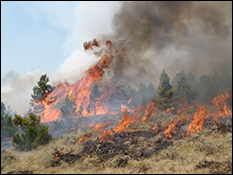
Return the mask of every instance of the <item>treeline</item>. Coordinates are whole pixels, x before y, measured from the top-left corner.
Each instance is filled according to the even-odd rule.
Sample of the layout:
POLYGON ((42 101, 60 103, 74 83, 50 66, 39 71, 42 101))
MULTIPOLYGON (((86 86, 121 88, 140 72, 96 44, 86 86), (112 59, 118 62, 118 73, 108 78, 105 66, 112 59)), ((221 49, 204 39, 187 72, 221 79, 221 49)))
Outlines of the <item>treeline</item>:
MULTIPOLYGON (((186 73, 182 70, 181 72, 176 74, 174 78, 170 82, 170 78, 167 73, 163 70, 159 78, 160 82, 158 87, 155 88, 151 82, 148 86, 142 83, 139 85, 137 90, 129 86, 124 87, 129 91, 129 95, 132 100, 130 104, 136 106, 149 104, 148 103, 151 99, 157 101, 159 108, 164 110, 170 107, 177 107, 178 103, 183 103, 194 104, 195 102, 199 102, 202 104, 211 104, 212 99, 220 94, 223 94, 227 88, 232 88, 232 70, 225 65, 220 67, 218 71, 215 70, 211 75, 207 75, 203 74, 198 80, 191 72, 186 73)), ((231 98, 227 101, 229 105, 232 105, 232 90, 231 93, 231 98)))

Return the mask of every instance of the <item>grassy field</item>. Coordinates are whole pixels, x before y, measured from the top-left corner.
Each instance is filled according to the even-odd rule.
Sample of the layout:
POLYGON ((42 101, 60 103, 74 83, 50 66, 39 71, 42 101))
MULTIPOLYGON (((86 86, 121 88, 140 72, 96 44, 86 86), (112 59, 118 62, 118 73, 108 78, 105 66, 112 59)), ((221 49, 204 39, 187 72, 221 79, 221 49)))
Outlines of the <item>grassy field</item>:
MULTIPOLYGON (((213 130, 209 130, 205 129, 190 137, 184 137, 178 140, 174 140, 172 145, 154 153, 148 158, 142 157, 139 159, 129 159, 126 163, 122 164, 118 163, 128 155, 119 154, 107 160, 103 160, 100 155, 92 154, 86 154, 74 162, 70 163, 62 161, 54 167, 52 163, 54 160, 52 153, 54 153, 54 148, 60 148, 64 147, 64 152, 68 152, 72 149, 75 150, 74 153, 79 153, 84 147, 85 143, 78 143, 78 138, 82 136, 82 131, 77 131, 71 134, 64 135, 53 139, 48 145, 40 146, 34 150, 26 152, 18 151, 12 147, 3 151, 1 155, 1 174, 12 174, 19 173, 24 174, 31 173, 36 174, 51 173, 62 174, 66 173, 70 174, 77 173, 88 173, 92 174, 101 173, 127 173, 131 174, 152 173, 170 173, 174 174, 183 173, 188 174, 217 173, 232 174, 232 132, 222 133, 213 130)), ((154 116, 146 123, 132 125, 128 131, 145 130, 152 126, 159 121, 168 121, 172 118, 176 118, 177 116, 170 114, 161 114, 154 116)), ((142 141, 130 147, 128 151, 132 151, 133 146, 144 147, 146 146, 146 141, 142 141)), ((155 141, 153 144, 157 144, 155 141)))

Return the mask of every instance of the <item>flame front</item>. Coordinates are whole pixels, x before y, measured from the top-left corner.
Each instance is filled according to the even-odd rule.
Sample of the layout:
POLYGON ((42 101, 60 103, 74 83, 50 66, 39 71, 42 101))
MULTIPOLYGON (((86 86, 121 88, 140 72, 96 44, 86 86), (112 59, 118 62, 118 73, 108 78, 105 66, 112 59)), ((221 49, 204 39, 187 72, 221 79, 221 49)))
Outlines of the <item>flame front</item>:
POLYGON ((226 89, 225 94, 225 95, 222 94, 214 98, 212 101, 216 106, 218 114, 219 115, 232 115, 232 114, 231 110, 227 108, 227 99, 231 97, 231 96, 227 93, 231 91, 231 89, 226 89))
MULTIPOLYGON (((66 83, 59 83, 57 87, 42 101, 37 103, 33 101, 30 106, 35 106, 34 112, 41 117, 41 122, 48 122, 62 118, 60 110, 61 104, 67 94, 74 96, 76 104, 76 112, 79 112, 81 106, 83 106, 82 116, 94 115, 94 110, 88 111, 86 109, 90 103, 90 99, 91 89, 95 82, 99 82, 101 80, 105 70, 108 69, 112 62, 114 57, 107 53, 101 57, 98 63, 93 66, 86 71, 83 78, 72 84, 66 83)), ((172 107, 163 112, 168 113, 181 114, 181 116, 175 119, 168 125, 162 123, 159 125, 155 124, 152 128, 152 132, 166 137, 172 139, 179 131, 181 126, 185 123, 187 124, 185 133, 182 133, 182 136, 189 135, 196 133, 203 129, 203 122, 211 116, 215 116, 215 123, 220 115, 226 116, 227 115, 232 115, 232 111, 227 108, 226 100, 230 97, 229 93, 230 89, 226 89, 225 95, 222 94, 214 98, 212 101, 216 107, 218 115, 214 114, 209 115, 209 113, 206 107, 197 102, 193 105, 189 106, 187 102, 181 104, 175 113, 175 107, 172 107), (194 108, 197 109, 193 116, 188 120, 184 113, 194 108)), ((110 97, 110 94, 114 87, 115 86, 108 81, 102 89, 102 93, 95 103, 96 113, 97 115, 104 114, 116 114, 121 112, 123 113, 122 118, 115 127, 111 126, 108 121, 107 123, 91 124, 86 125, 93 128, 93 132, 86 134, 84 133, 79 140, 80 143, 94 135, 94 131, 99 131, 100 136, 99 141, 110 140, 117 133, 126 131, 130 125, 137 123, 144 123, 150 119, 156 112, 156 100, 144 107, 135 108, 134 105, 131 110, 128 105, 133 99, 129 99, 127 103, 121 104, 121 111, 116 112, 112 112, 104 102, 110 97)), ((84 50, 92 50, 96 47, 102 47, 94 38, 93 42, 84 42, 84 50)), ((119 59, 123 59, 125 55, 125 49, 119 49, 119 59)), ((108 49, 112 49, 113 44, 109 40, 104 42, 108 49)))
MULTIPOLYGON (((93 115, 94 111, 90 111, 89 114, 86 109, 90 101, 91 88, 96 81, 99 82, 105 69, 108 67, 112 60, 111 55, 105 54, 98 63, 90 68, 84 73, 84 77, 71 85, 67 82, 63 83, 59 83, 55 90, 50 93, 42 102, 37 103, 34 101, 29 105, 34 106, 39 105, 43 107, 39 109, 33 109, 36 114, 41 116, 41 122, 48 122, 56 120, 61 118, 61 114, 60 109, 61 103, 64 99, 67 94, 72 95, 76 98, 76 102, 77 106, 76 111, 78 113, 80 106, 83 106, 83 110, 82 115, 84 116, 93 115)), ((108 110, 107 106, 105 106, 103 102, 109 92, 112 90, 113 86, 109 82, 109 86, 106 86, 103 92, 105 92, 101 96, 96 103, 96 115, 105 114, 110 111, 108 110)), ((100 47, 100 46, 96 40, 94 40, 93 43, 84 43, 84 47, 87 51, 87 49, 93 49, 93 46, 100 47)), ((110 45, 109 43, 106 44, 110 45)))

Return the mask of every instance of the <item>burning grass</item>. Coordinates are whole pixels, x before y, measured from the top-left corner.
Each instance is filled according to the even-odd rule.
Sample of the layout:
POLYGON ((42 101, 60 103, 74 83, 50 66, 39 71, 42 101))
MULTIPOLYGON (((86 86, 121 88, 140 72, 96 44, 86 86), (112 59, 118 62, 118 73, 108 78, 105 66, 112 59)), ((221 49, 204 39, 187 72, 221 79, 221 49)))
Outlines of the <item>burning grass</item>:
MULTIPOLYGON (((205 129, 189 137, 184 137, 178 140, 174 140, 171 144, 147 156, 143 156, 144 154, 143 149, 150 151, 149 150, 161 144, 162 142, 167 143, 166 141, 159 137, 155 137, 150 139, 146 136, 142 134, 138 138, 137 136, 128 138, 115 137, 113 141, 106 142, 98 145, 88 152, 83 152, 87 146, 92 142, 88 141, 81 144, 73 144, 71 140, 80 138, 81 133, 72 134, 68 134, 54 140, 47 145, 38 147, 37 149, 27 152, 21 152, 13 150, 13 148, 8 149, 3 152, 1 158, 1 173, 30 171, 32 173, 203 173, 220 172, 231 173, 232 169, 228 164, 231 163, 232 148, 232 144, 229 140, 231 132, 221 133, 215 128, 211 129, 205 129), (65 155, 68 151, 75 150, 71 154, 76 155, 82 153, 84 154, 75 161, 68 163, 64 160, 60 160, 55 166, 51 163, 58 159, 55 159, 53 153, 55 152, 54 148, 56 148, 65 155), (112 157, 110 151, 114 149, 114 143, 117 149, 117 145, 121 145, 121 152, 114 155, 114 151, 112 157), (210 166, 207 162, 215 162, 210 166), (112 145, 112 148, 107 149, 105 148, 112 145), (65 147, 64 151, 59 149, 65 147), (212 151, 208 152, 211 146, 212 151)), ((138 133, 143 133, 143 131, 138 131, 138 133)))
POLYGON ((144 173, 157 172, 159 173, 182 172, 186 173, 221 172, 216 170, 209 170, 208 166, 204 168, 199 163, 207 158, 217 163, 217 167, 222 168, 224 161, 229 158, 232 152, 232 115, 221 115, 209 114, 207 110, 204 106, 198 108, 194 114, 180 116, 162 112, 149 111, 151 106, 147 106, 144 110, 141 109, 131 114, 126 112, 113 116, 114 120, 107 120, 106 115, 95 117, 96 121, 105 121, 98 124, 92 124, 88 123, 88 117, 81 121, 91 128, 82 133, 80 128, 77 133, 72 129, 73 134, 63 134, 45 146, 40 146, 35 150, 27 152, 19 152, 11 148, 2 154, 3 155, 1 164, 2 172, 24 172, 29 171, 34 173, 38 172, 55 173, 72 173, 76 172, 95 173, 105 172, 106 173, 119 171, 119 173, 144 173), (164 163, 169 163, 169 167, 164 167, 164 163), (119 123, 114 125, 116 118, 119 123), (69 170, 65 171, 66 166, 69 166, 69 170), (61 149, 65 144, 65 150, 61 149))
POLYGON ((136 111, 119 113, 115 115, 111 114, 101 115, 97 117, 93 116, 94 120, 90 120, 90 117, 85 117, 82 121, 82 126, 88 126, 89 130, 74 132, 76 128, 70 130, 73 134, 67 133, 52 141, 46 146, 40 146, 35 150, 27 152, 18 152, 11 148, 5 153, 1 164, 2 172, 24 172, 28 171, 34 173, 38 172, 55 173, 108 173, 112 172, 125 173, 149 173, 153 172, 164 173, 170 173, 179 172, 188 173, 231 172, 232 168, 228 166, 232 152, 232 116, 227 113, 220 114, 209 113, 205 106, 199 106, 196 110, 194 114, 183 115, 176 115, 169 113, 155 111, 153 103, 144 108, 140 108, 136 111), (14 159, 8 159, 9 155, 13 155, 14 159), (224 164, 227 160, 227 167, 223 167, 224 164), (166 163, 170 165, 165 168, 166 163), (65 150, 61 149, 65 146, 65 150), (68 166, 70 170, 66 170, 68 166))

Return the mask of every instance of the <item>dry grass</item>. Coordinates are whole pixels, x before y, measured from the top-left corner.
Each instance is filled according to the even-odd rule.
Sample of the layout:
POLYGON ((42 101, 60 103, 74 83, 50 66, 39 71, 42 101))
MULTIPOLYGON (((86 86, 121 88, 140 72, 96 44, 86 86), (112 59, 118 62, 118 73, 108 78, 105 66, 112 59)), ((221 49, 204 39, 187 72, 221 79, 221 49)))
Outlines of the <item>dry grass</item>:
POLYGON ((192 138, 192 137, 181 140, 174 141, 174 145, 170 146, 166 149, 162 150, 148 158, 144 158, 140 160, 129 159, 128 163, 124 166, 117 166, 117 162, 121 157, 115 156, 107 161, 101 162, 98 156, 93 156, 89 155, 81 158, 77 161, 71 164, 64 162, 54 168, 50 164, 52 157, 53 148, 57 147, 59 148, 64 147, 69 150, 73 148, 77 154, 80 150, 84 147, 80 144, 72 142, 72 138, 76 138, 80 137, 81 133, 67 135, 52 141, 48 144, 44 146, 40 146, 36 149, 31 151, 25 152, 16 151, 12 148, 6 150, 1 156, 1 173, 5 174, 6 173, 12 171, 18 172, 28 170, 34 173, 39 173, 41 174, 46 173, 50 174, 51 173, 91 173, 130 173, 173 173, 209 173, 209 168, 205 168, 197 169, 196 166, 200 161, 205 160, 219 162, 223 162, 232 157, 232 142, 227 141, 227 134, 213 133, 206 134, 205 132, 200 132, 198 138, 192 138), (205 142, 217 148, 208 155, 208 148, 200 150, 197 145, 204 145, 205 148, 205 142))
MULTIPOLYGON (((54 173, 58 174, 62 174, 66 173, 70 174, 79 173, 91 174, 104 173, 110 174, 114 173, 125 174, 157 173, 176 174, 180 173, 189 174, 194 174, 210 173, 210 168, 196 168, 197 164, 204 160, 218 162, 223 162, 232 159, 232 133, 220 133, 213 131, 204 130, 198 133, 199 137, 189 137, 174 141, 174 144, 165 149, 153 154, 150 158, 143 158, 139 160, 129 159, 126 164, 119 166, 119 159, 124 158, 123 155, 118 155, 106 161, 99 161, 101 160, 100 156, 94 155, 88 155, 84 156, 73 163, 61 162, 58 166, 54 167, 51 166, 52 154, 56 147, 61 148, 63 147, 68 150, 74 149, 76 154, 83 149, 83 144, 78 144, 78 139, 82 134, 80 131, 72 134, 68 134, 53 140, 48 144, 44 146, 40 146, 34 150, 26 152, 22 152, 14 150, 13 147, 6 150, 1 156, 1 173, 5 174, 12 171, 19 172, 27 170, 37 173, 44 174, 42 173, 50 174, 54 173)), ((159 114, 151 117, 148 122, 139 124, 132 125, 128 130, 143 130, 152 127, 155 123, 168 121, 179 116, 176 115, 160 113, 159 114)), ((129 152, 133 150, 130 146, 129 152)))

